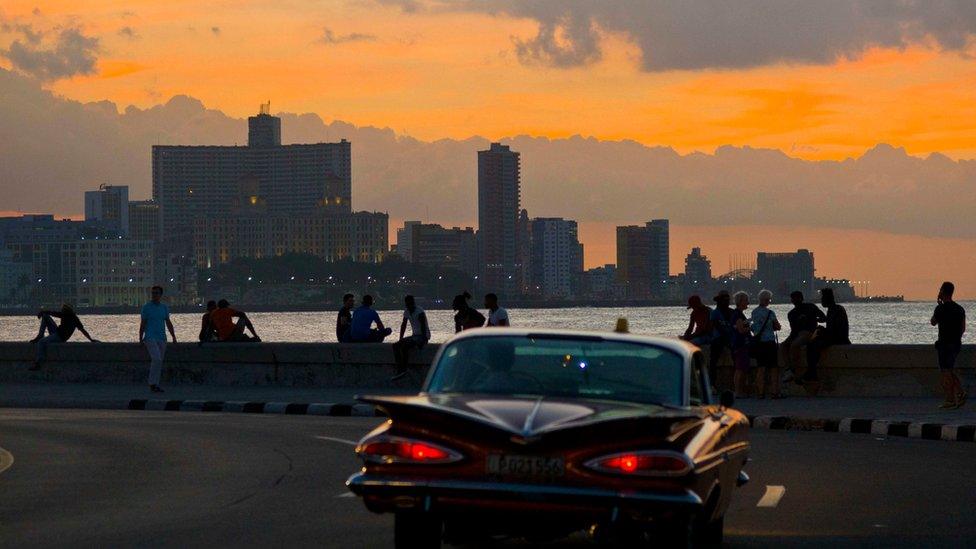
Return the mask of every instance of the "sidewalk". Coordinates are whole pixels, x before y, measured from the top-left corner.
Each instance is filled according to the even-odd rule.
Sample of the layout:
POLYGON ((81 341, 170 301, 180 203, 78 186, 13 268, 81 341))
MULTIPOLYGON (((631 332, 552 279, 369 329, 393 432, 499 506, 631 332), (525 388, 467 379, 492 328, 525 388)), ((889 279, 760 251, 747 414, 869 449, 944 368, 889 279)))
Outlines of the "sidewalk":
MULTIPOLYGON (((143 385, 17 383, 0 385, 0 408, 69 408, 146 409, 196 411, 230 411, 332 415, 372 415, 370 407, 355 404, 355 394, 410 394, 415 391, 406 386, 402 389, 298 388, 259 386, 167 385, 165 394, 152 393, 143 385)), ((938 410, 940 399, 911 397, 864 398, 823 397, 819 398, 792 397, 781 400, 739 399, 734 406, 749 416, 754 428, 865 433, 923 438, 973 441, 976 436, 976 396, 962 408, 955 410, 938 410)))

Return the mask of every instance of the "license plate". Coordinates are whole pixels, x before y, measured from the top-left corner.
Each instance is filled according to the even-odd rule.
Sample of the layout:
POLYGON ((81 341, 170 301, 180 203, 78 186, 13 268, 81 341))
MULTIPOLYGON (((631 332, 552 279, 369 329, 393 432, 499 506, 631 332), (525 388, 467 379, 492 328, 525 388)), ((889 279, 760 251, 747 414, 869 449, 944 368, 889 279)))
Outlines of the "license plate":
POLYGON ((498 475, 528 477, 539 477, 546 478, 563 476, 564 472, 564 458, 537 456, 511 455, 492 454, 487 457, 487 474, 498 475))

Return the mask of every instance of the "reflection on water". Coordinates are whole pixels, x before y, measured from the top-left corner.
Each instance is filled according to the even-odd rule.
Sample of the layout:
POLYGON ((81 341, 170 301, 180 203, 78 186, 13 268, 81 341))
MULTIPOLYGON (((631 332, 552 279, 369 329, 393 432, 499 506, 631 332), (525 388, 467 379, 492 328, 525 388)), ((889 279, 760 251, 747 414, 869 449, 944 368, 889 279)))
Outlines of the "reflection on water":
MULTIPOLYGON (((631 331, 636 334, 674 336, 682 334, 688 323, 687 311, 682 307, 650 307, 608 308, 509 309, 513 326, 529 328, 557 328, 608 331, 613 329, 617 318, 628 317, 631 331)), ((854 343, 933 343, 937 330, 928 323, 935 303, 864 303, 846 305, 851 323, 851 338, 854 343)), ((266 341, 312 342, 335 341, 335 311, 323 312, 287 312, 250 314, 260 336, 266 341)), ((82 315, 82 321, 94 338, 106 341, 136 341, 138 332, 138 314, 122 315, 82 315)), ((28 340, 36 334, 38 320, 32 316, 0 317, 0 341, 28 340)), ((453 312, 446 310, 427 311, 434 342, 445 341, 453 332, 453 312)), ((200 314, 173 314, 173 321, 181 341, 196 341, 200 326, 200 314)), ((394 339, 402 318, 402 311, 380 311, 380 316, 386 324, 394 329, 394 339)), ((789 305, 774 304, 773 308, 785 326, 789 305)), ((962 302, 971 315, 976 314, 974 302, 962 302)), ((975 341, 971 329, 966 336, 966 342, 975 341)), ((85 340, 77 333, 72 340, 85 340)))

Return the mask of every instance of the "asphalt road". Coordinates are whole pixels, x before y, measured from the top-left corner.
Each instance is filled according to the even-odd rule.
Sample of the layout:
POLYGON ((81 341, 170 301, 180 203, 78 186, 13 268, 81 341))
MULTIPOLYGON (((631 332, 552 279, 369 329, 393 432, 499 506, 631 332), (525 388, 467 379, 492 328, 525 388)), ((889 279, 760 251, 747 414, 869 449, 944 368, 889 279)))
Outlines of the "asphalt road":
MULTIPOLYGON (((359 466, 350 445, 379 421, 375 419, 238 414, 0 409, 0 469, 0 547, 90 546, 272 546, 391 547, 392 519, 366 512, 358 500, 347 495, 342 481, 359 466)), ((753 482, 738 492, 726 523, 728 547, 808 546, 859 547, 976 546, 976 448, 973 444, 845 434, 753 431, 753 461, 747 466, 753 482)), ((586 546, 586 541, 571 540, 559 546, 586 546)))

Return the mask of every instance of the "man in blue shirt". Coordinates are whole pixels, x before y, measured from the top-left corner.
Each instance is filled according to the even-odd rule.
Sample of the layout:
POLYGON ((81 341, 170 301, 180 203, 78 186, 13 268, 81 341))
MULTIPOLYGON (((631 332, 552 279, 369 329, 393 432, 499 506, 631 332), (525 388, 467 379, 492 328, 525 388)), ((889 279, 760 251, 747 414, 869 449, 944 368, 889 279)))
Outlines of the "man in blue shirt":
POLYGON ((391 335, 393 329, 385 327, 376 311, 372 309, 373 299, 371 295, 364 295, 362 299, 362 305, 354 310, 350 330, 350 340, 355 343, 372 342, 382 342, 385 337, 391 335), (374 322, 378 328, 372 328, 374 322))
POLYGON ((175 344, 177 340, 174 328, 171 322, 168 306, 160 302, 164 289, 159 286, 153 286, 151 290, 151 300, 142 307, 138 339, 146 348, 151 360, 151 364, 148 379, 149 387, 152 392, 163 392, 159 385, 163 361, 166 348, 166 330, 168 330, 175 344))

